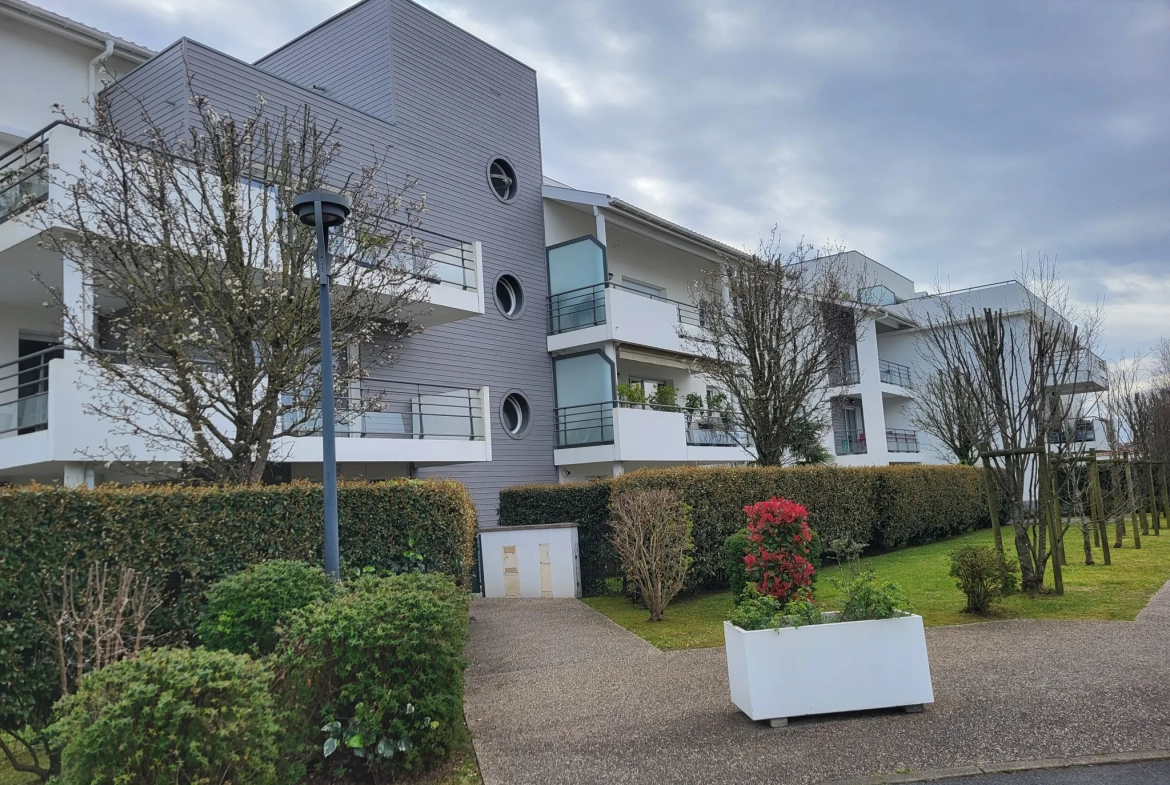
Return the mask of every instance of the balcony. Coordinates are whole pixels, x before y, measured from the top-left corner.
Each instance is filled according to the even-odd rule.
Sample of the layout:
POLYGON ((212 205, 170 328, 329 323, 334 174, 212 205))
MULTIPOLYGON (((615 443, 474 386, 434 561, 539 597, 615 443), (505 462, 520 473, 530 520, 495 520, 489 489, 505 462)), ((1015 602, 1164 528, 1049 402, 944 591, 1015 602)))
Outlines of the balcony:
POLYGON ((849 455, 859 455, 867 453, 866 440, 864 431, 858 430, 842 430, 834 429, 834 436, 835 454, 840 456, 849 455))
POLYGON ((747 462, 755 459, 749 435, 722 413, 657 405, 611 401, 556 409, 557 430, 554 462, 558 465, 620 461, 663 464, 747 462))
POLYGON ((549 296, 548 350, 552 352, 613 340, 679 353, 687 351, 685 335, 698 333, 703 328, 703 320, 699 310, 694 305, 657 296, 617 284, 605 282, 549 296))
MULTIPOLYGON (((27 368, 32 356, 21 358, 25 368, 14 362, 0 368, 0 414, 0 477, 43 476, 60 478, 61 463, 101 459, 115 451, 121 464, 176 463, 187 457, 174 448, 150 444, 140 436, 115 433, 115 425, 89 410, 87 405, 103 381, 73 352, 40 364, 34 376, 27 368)), ((370 384, 378 401, 375 412, 339 418, 337 461, 344 463, 408 463, 432 465, 491 461, 491 438, 485 413, 490 411, 489 388, 462 388, 388 383, 370 384)), ((304 425, 304 435, 276 440, 273 453, 289 463, 319 463, 322 459, 322 439, 315 434, 320 425, 319 418, 304 425)), ((152 427, 146 412, 143 427, 152 427)))
POLYGON ((919 451, 917 432, 913 430, 901 429, 886 429, 887 448, 890 453, 918 453, 919 451))
POLYGON ((828 376, 828 381, 830 386, 851 386, 859 383, 860 379, 859 365, 856 359, 850 358, 845 358, 832 364, 829 369, 828 376))
POLYGON ((1061 422, 1050 423, 1048 427, 1048 442, 1055 445, 1092 442, 1096 442, 1096 429, 1094 419, 1072 419, 1061 422))
POLYGON ((887 384, 905 388, 911 388, 911 369, 907 366, 885 360, 879 359, 879 377, 881 382, 887 384))
POLYGON ((0 223, 4 223, 24 211, 48 199, 49 191, 48 167, 49 163, 47 134, 30 139, 0 156, 0 223))
POLYGON ((1106 391, 1109 387, 1107 362, 1086 348, 1057 354, 1048 373, 1049 391, 1058 394, 1073 394, 1106 391))

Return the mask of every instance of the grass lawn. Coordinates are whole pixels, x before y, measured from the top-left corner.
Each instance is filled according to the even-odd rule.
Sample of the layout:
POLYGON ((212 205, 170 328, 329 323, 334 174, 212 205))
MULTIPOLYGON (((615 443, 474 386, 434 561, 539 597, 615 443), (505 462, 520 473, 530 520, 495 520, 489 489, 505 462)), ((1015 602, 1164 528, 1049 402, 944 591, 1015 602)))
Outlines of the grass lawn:
MULTIPOLYGON (((1070 528, 1065 540, 1068 563, 1063 569, 1065 595, 1043 594, 1033 599, 1021 594, 1005 598, 990 617, 977 617, 962 613, 966 600, 949 575, 949 554, 962 544, 994 544, 990 529, 922 546, 911 547, 861 560, 863 569, 872 569, 880 579, 899 583, 908 595, 913 610, 922 615, 927 626, 970 623, 992 619, 1024 618, 1133 620, 1152 595, 1170 578, 1170 531, 1142 537, 1142 550, 1134 550, 1130 535, 1121 549, 1111 550, 1112 566, 1104 567, 1100 549, 1094 549, 1095 566, 1084 566, 1080 531, 1070 528)), ((731 596, 727 591, 677 599, 667 609, 663 622, 650 624, 646 612, 618 596, 586 598, 584 602, 662 650, 723 646, 722 623, 731 609, 731 596)), ((838 593, 831 579, 839 574, 837 566, 828 566, 819 571, 815 595, 826 610, 834 609, 838 593)), ((1005 528, 1005 551, 1014 556, 1014 546, 1005 528)), ((1051 589, 1051 567, 1044 584, 1051 589)))

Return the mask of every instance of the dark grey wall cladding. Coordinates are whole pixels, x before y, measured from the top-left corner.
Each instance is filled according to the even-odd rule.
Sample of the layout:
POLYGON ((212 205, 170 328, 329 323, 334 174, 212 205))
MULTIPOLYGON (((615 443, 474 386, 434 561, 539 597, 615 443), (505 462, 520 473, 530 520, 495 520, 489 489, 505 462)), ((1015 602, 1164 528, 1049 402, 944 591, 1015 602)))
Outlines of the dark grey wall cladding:
POLYGON ((417 476, 450 476, 467 484, 479 506, 481 525, 495 524, 499 487, 525 482, 554 481, 552 368, 546 348, 545 316, 547 296, 541 187, 541 161, 536 72, 407 0, 367 0, 253 66, 185 39, 128 75, 116 87, 115 109, 133 124, 144 109, 160 118, 176 95, 185 108, 188 76, 197 92, 211 96, 218 111, 244 114, 254 110, 257 92, 263 94, 271 114, 308 105, 320 120, 336 121, 343 146, 337 173, 352 171, 389 148, 389 170, 396 175, 418 176, 429 205, 423 227, 483 244, 485 315, 431 328, 407 341, 399 363, 377 375, 399 381, 491 388, 492 463, 418 468, 417 476), (513 388, 525 392, 532 405, 534 424, 524 439, 511 439, 501 428, 497 410, 504 394, 513 388), (511 271, 524 286, 526 306, 521 319, 507 320, 495 309, 491 287, 498 274, 511 271), (500 203, 489 188, 485 172, 490 157, 504 154, 516 169, 520 192, 512 203, 500 203), (391 57, 349 58, 344 69, 330 72, 341 51, 352 45, 355 51, 390 51, 391 57), (362 19, 378 20, 384 13, 390 18, 390 41, 371 36, 362 19), (393 124, 370 114, 385 112, 393 92, 393 124), (294 82, 325 80, 326 94, 294 82))

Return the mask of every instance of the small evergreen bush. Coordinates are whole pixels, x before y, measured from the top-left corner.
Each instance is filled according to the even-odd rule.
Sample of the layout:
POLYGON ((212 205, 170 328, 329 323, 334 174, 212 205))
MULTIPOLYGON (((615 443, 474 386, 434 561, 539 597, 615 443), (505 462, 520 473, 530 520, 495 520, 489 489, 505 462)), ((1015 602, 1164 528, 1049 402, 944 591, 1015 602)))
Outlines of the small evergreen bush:
POLYGON ((748 579, 744 559, 750 548, 746 527, 734 533, 725 540, 723 549, 725 560, 726 579, 731 592, 737 603, 743 594, 744 588, 748 583, 748 579))
POLYGON ((446 576, 426 573, 408 573, 386 577, 365 575, 347 583, 333 598, 309 605, 292 614, 276 657, 277 684, 290 740, 290 755, 336 767, 361 769, 376 780, 429 768, 447 761, 453 747, 463 740, 463 653, 468 631, 468 594, 446 576))
POLYGON ((1018 584, 1018 564, 1013 561, 1003 561, 995 549, 987 546, 969 546, 960 548, 951 554, 950 575, 958 579, 956 586, 967 596, 966 612, 977 614, 987 614, 997 599, 1015 590, 1018 584))
POLYGON ((890 582, 879 583, 876 574, 871 571, 867 571, 860 574, 842 586, 841 609, 839 620, 843 622, 884 619, 896 617, 909 612, 908 599, 899 585, 890 582))
POLYGON ((232 783, 239 785, 269 785, 276 782, 279 730, 270 693, 271 674, 262 663, 224 651, 159 648, 142 651, 135 658, 118 662, 85 676, 77 693, 63 698, 56 708, 60 718, 50 729, 50 735, 61 748, 62 782, 71 785, 154 785, 232 783))
POLYGON ((256 656, 271 654, 275 650, 278 640, 276 625, 291 613, 331 594, 334 584, 322 569, 300 561, 275 560, 256 564, 216 582, 208 590, 199 630, 200 641, 207 647, 256 656))

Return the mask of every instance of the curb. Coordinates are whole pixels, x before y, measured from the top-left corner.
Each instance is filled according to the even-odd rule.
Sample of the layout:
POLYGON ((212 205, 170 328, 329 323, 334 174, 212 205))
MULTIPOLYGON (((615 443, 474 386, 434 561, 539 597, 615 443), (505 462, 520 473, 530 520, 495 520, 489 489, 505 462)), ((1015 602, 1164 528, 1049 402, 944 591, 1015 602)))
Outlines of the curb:
POLYGON ((1114 753, 972 765, 926 770, 902 774, 869 775, 864 777, 826 782, 821 785, 893 785, 897 783, 909 783, 928 782, 951 778, 1086 766, 1096 766, 1140 762, 1170 760, 1170 749, 1114 753))

